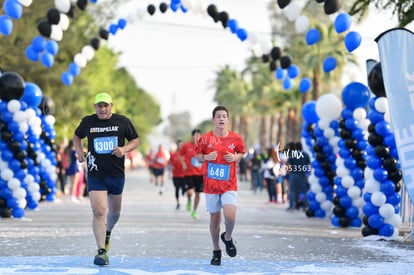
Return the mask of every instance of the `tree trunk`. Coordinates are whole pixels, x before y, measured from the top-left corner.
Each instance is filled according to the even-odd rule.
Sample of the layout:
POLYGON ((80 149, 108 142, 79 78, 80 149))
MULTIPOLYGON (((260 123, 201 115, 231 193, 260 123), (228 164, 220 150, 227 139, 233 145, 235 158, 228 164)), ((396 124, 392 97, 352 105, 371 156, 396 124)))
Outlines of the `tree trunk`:
POLYGON ((321 89, 320 76, 316 67, 313 71, 313 78, 312 83, 313 81, 312 98, 313 100, 317 100, 319 98, 321 89))
POLYGON ((278 132, 277 136, 278 144, 280 144, 281 149, 282 148, 286 146, 286 141, 287 143, 286 136, 286 122, 285 115, 282 113, 280 113, 278 121, 278 132))

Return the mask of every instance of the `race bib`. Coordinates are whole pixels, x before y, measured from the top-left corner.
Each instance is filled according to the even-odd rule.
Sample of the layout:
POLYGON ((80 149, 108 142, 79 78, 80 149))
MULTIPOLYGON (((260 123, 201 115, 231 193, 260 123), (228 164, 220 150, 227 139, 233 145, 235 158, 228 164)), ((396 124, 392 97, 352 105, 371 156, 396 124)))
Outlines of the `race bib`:
POLYGON ((202 163, 198 158, 194 157, 191 159, 191 164, 193 167, 197 167, 198 168, 202 166, 202 163))
POLYGON ((107 154, 112 153, 113 149, 117 147, 118 145, 118 138, 115 136, 112 136, 108 137, 99 137, 94 139, 94 149, 97 154, 107 154))
POLYGON ((224 164, 208 163, 208 172, 207 177, 213 179, 218 180, 222 180, 224 181, 229 180, 230 172, 230 165, 224 164))

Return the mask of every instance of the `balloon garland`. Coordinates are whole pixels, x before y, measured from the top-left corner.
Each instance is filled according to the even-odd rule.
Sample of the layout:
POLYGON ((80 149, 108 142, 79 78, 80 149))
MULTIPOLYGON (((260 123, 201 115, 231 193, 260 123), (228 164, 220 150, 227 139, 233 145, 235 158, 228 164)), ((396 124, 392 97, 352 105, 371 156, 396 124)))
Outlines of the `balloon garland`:
MULTIPOLYGON (((22 218, 25 214, 25 208, 36 209, 40 200, 54 200, 56 180, 56 155, 52 142, 42 147, 43 142, 40 136, 45 135, 42 129, 42 119, 36 114, 41 112, 37 107, 42 102, 42 93, 39 87, 33 83, 25 83, 20 75, 12 71, 3 73, 0 77, 0 129, 1 135, 0 146, 1 150, 0 167, 0 217, 7 217, 22 218), (47 155, 48 161, 44 160, 47 155)), ((46 133, 55 133, 51 130, 46 128, 46 133)), ((44 125, 52 119, 48 118, 44 125)))
POLYGON ((364 196, 365 203, 363 206, 363 222, 362 235, 365 237, 372 235, 379 236, 385 238, 395 239, 399 234, 398 229, 402 223, 399 206, 401 199, 399 192, 401 189, 402 174, 399 162, 394 135, 391 129, 388 106, 382 78, 381 64, 377 63, 372 69, 368 76, 368 84, 371 90, 375 95, 369 102, 371 110, 368 115, 371 123, 368 127, 369 134, 368 139, 369 144, 366 149, 367 153, 367 159, 366 180, 364 196))
POLYGON ((335 182, 336 187, 335 192, 333 214, 331 218, 331 225, 339 227, 360 227, 362 223, 361 217, 362 215, 362 206, 364 202, 362 196, 362 190, 365 184, 364 179, 365 160, 366 156, 365 150, 367 145, 366 136, 366 129, 369 123, 366 117, 366 109, 370 95, 370 91, 364 84, 357 82, 353 82, 345 86, 342 92, 342 100, 346 106, 342 112, 342 118, 339 123, 339 133, 341 138, 338 143, 339 150, 336 162, 337 168, 335 182))
POLYGON ((315 158, 312 162, 312 171, 309 177, 310 191, 307 195, 309 202, 306 214, 309 217, 316 217, 323 218, 330 214, 332 206, 334 180, 336 167, 335 162, 338 149, 337 145, 338 141, 338 125, 337 120, 340 114, 341 107, 341 103, 337 96, 333 94, 325 94, 320 97, 316 103, 316 112, 319 118, 320 118, 314 129, 315 142, 313 149, 315 158))
POLYGON ((27 7, 31 5, 32 1, 33 0, 5 0, 2 7, 5 14, 6 15, 0 15, 0 32, 1 34, 6 36, 10 35, 13 31, 13 20, 11 19, 20 19, 23 13, 23 6, 27 7))

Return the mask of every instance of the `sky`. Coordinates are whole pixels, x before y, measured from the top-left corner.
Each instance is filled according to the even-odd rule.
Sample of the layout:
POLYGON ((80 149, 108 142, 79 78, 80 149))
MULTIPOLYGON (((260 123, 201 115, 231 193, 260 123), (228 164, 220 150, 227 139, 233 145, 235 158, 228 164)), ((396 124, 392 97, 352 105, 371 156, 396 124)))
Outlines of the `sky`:
MULTIPOLYGON (((170 1, 145 1, 133 1, 118 12, 126 19, 128 23, 125 29, 119 31, 109 39, 109 44, 114 50, 122 52, 120 64, 128 69, 139 85, 152 95, 160 103, 162 119, 166 119, 169 114, 187 111, 191 114, 193 126, 202 121, 211 117, 211 112, 216 104, 213 100, 214 90, 211 86, 217 72, 227 64, 231 67, 239 70, 244 68, 245 60, 251 56, 250 44, 248 40, 242 41, 228 29, 224 29, 220 22, 216 23, 206 13, 202 14, 196 13, 191 10, 185 13, 180 11, 174 12, 169 10, 165 13, 159 12, 158 5, 162 2, 169 3, 170 1), (157 5, 157 10, 152 17, 146 11, 146 7, 150 4, 157 5), (141 12, 145 11, 143 18, 141 12)), ((214 3, 219 11, 225 11, 250 33, 255 33, 263 40, 270 40, 270 27, 268 11, 266 7, 270 0, 196 0, 204 2, 206 6, 214 3)), ((366 82, 364 77, 365 59, 379 59, 378 50, 374 39, 382 32, 396 25, 389 12, 372 12, 367 23, 360 25, 352 24, 350 30, 358 31, 362 37, 362 42, 359 48, 353 52, 359 59, 362 66, 360 70, 354 68, 348 71, 348 78, 352 81, 366 82)))

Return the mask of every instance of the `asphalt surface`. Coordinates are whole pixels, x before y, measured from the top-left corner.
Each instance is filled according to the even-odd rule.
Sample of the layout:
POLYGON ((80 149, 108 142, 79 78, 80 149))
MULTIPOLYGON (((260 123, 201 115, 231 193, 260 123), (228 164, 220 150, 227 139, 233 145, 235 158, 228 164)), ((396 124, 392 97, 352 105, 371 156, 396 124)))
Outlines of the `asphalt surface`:
POLYGON ((112 246, 109 254, 111 265, 104 267, 93 266, 93 258, 96 253, 96 246, 91 227, 91 212, 88 199, 84 199, 79 203, 73 203, 60 198, 54 202, 41 202, 37 211, 28 211, 23 219, 0 219, 0 274, 339 274, 397 274, 410 273, 414 262, 414 242, 384 241, 372 241, 362 237, 360 229, 331 227, 329 219, 309 218, 302 212, 286 212, 287 205, 268 205, 265 191, 261 194, 253 194, 248 183, 243 182, 239 183, 239 203, 236 226, 233 234, 239 254, 234 258, 228 257, 223 250, 222 266, 217 267, 209 265, 212 252, 211 242, 208 228, 209 216, 205 210, 203 194, 199 208, 199 219, 193 219, 185 209, 186 197, 181 197, 181 210, 175 210, 175 201, 171 179, 166 180, 163 194, 159 195, 157 187, 150 183, 147 169, 143 168, 128 172, 121 217, 113 232, 112 246))

